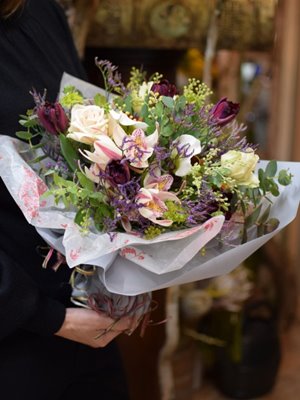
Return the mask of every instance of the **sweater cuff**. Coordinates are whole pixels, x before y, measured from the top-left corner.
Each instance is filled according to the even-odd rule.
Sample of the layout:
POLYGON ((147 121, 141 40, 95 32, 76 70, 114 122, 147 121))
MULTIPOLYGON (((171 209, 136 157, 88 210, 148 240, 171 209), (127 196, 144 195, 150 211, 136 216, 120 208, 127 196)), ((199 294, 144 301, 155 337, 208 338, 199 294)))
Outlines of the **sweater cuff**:
POLYGON ((46 336, 54 335, 61 327, 64 321, 66 312, 66 307, 61 303, 51 298, 45 297, 44 298, 40 298, 38 306, 36 311, 33 316, 24 323, 22 327, 26 330, 46 336))

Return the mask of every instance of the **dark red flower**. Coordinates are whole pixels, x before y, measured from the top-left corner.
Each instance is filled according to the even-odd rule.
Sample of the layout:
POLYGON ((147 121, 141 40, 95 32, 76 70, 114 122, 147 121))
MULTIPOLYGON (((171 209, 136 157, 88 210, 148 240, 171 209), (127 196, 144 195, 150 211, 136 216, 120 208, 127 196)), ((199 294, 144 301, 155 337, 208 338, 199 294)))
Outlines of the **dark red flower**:
POLYGON ((67 127, 68 129, 69 122, 68 118, 62 106, 58 103, 50 103, 46 102, 38 108, 37 113, 38 117, 41 124, 50 134, 57 135, 66 131, 67 127))
POLYGON ((151 91, 155 93, 159 93, 162 96, 172 97, 178 93, 177 89, 175 85, 170 83, 168 80, 164 79, 159 83, 154 83, 151 88, 151 91))
POLYGON ((130 172, 129 167, 127 163, 122 163, 118 160, 112 160, 106 167, 105 171, 109 178, 108 178, 112 185, 113 184, 117 185, 119 184, 123 184, 127 183, 130 179, 130 172))
POLYGON ((223 126, 230 122, 235 118, 239 111, 240 107, 239 103, 234 103, 230 101, 228 101, 226 97, 225 97, 218 101, 218 102, 211 110, 210 115, 211 113, 211 119, 212 121, 220 126, 223 126))

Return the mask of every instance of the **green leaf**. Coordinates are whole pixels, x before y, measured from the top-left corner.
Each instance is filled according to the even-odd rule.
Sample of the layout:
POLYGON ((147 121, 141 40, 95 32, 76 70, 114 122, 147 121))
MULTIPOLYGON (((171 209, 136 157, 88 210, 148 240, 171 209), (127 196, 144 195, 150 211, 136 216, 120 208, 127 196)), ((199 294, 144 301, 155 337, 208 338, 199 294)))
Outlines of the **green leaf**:
POLYGON ((160 118, 164 115, 163 114, 164 111, 162 102, 158 102, 155 107, 155 116, 156 114, 158 118, 160 118))
POLYGON ((148 105, 145 103, 144 103, 141 109, 141 110, 140 114, 142 119, 144 120, 148 115, 149 114, 148 105))
POLYGON ((112 216, 112 212, 108 205, 104 204, 101 204, 96 210, 94 216, 94 221, 96 229, 98 229, 100 232, 103 228, 103 219, 106 217, 110 217, 112 216))
POLYGON ((53 175, 53 180, 55 185, 59 187, 71 188, 72 186, 73 188, 76 187, 77 189, 77 185, 72 181, 69 181, 61 177, 56 173, 54 174, 53 175))
POLYGON ((79 171, 76 172, 80 184, 82 187, 87 189, 92 192, 94 191, 95 187, 94 183, 89 179, 83 173, 79 171))
POLYGON ((277 169, 277 162, 275 160, 271 160, 267 165, 267 166, 265 170, 265 175, 268 177, 274 177, 276 175, 277 169))
POLYGON ((282 170, 279 172, 278 181, 281 185, 286 186, 290 184, 292 180, 292 174, 288 173, 287 170, 282 170))
POLYGON ((267 234, 273 232, 279 225, 279 220, 275 218, 270 218, 265 225, 264 233, 267 234))
POLYGON ((276 197, 279 196, 280 192, 279 191, 278 185, 272 180, 271 179, 268 183, 268 189, 272 194, 272 195, 276 197))
POLYGON ((59 138, 60 140, 61 152, 72 171, 76 171, 77 169, 78 154, 72 145, 70 141, 65 135, 61 134, 60 134, 59 138))
POLYGON ((31 140, 33 135, 32 136, 31 132, 27 131, 17 131, 16 134, 17 137, 24 140, 31 140))
POLYGON ((105 197, 103 193, 99 192, 92 192, 94 193, 89 193, 89 198, 92 199, 93 199, 98 202, 103 202, 104 197, 105 197))
POLYGON ((215 171, 215 174, 211 175, 210 180, 211 178, 211 183, 216 186, 219 187, 221 186, 224 181, 223 175, 217 171, 215 171))
POLYGON ((176 111, 180 111, 184 109, 186 105, 186 100, 185 95, 184 97, 183 95, 178 97, 175 103, 175 107, 176 111))
POLYGON ((174 101, 172 97, 166 96, 162 96, 161 99, 164 105, 169 108, 172 109, 174 108, 174 101))
POLYGON ((167 126, 161 127, 161 129, 160 134, 165 137, 168 137, 172 135, 174 131, 172 126, 168 125, 165 125, 167 126))
POLYGON ((261 211, 262 205, 261 203, 261 205, 257 207, 254 211, 245 218, 245 226, 248 228, 254 224, 255 224, 258 218, 261 211))
POLYGON ((261 224, 257 226, 257 237, 260 237, 264 235, 265 233, 265 225, 261 224))
POLYGON ((36 157, 35 159, 31 160, 30 161, 31 164, 38 163, 43 160, 47 158, 47 156, 45 155, 41 155, 43 156, 36 157))
POLYGON ((125 111, 131 113, 132 113, 132 95, 128 95, 125 99, 124 104, 125 102, 125 111))
POLYGON ((264 224, 268 219, 270 213, 271 205, 269 205, 265 210, 259 219, 258 218, 258 223, 260 224, 264 224))
POLYGON ((76 224, 81 225, 86 220, 88 211, 86 208, 82 208, 78 210, 75 216, 74 221, 76 224))
POLYGON ((94 97, 94 101, 95 105, 100 106, 98 107, 103 107, 107 105, 107 102, 105 96, 104 96, 99 93, 97 93, 94 97))

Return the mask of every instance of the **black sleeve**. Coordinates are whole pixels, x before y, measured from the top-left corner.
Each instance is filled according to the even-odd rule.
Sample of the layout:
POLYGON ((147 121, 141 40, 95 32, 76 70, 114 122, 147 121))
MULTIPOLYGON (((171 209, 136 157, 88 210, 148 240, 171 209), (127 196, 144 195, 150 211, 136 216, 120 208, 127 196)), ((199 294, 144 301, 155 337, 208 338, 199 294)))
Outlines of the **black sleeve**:
POLYGON ((0 339, 8 335, 17 329, 22 328, 44 335, 52 335, 60 329, 65 317, 65 306, 61 303, 42 294, 34 282, 26 272, 5 253, 0 249, 0 339))

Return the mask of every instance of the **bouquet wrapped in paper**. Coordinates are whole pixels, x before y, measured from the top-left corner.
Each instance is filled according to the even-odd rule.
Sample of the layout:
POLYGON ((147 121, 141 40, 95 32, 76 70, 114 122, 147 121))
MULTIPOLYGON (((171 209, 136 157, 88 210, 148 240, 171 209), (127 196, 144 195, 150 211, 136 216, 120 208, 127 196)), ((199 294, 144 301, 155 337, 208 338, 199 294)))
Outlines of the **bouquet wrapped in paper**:
POLYGON ((291 221, 296 215, 300 197, 300 163, 283 163, 259 161, 255 146, 248 143, 243 133, 245 127, 235 121, 240 106, 224 98, 215 104, 209 104, 210 90, 204 84, 192 79, 180 95, 175 87, 157 74, 146 80, 145 74, 133 68, 130 82, 125 87, 115 67, 108 61, 95 61, 104 78, 105 91, 67 75, 63 77, 59 100, 53 104, 48 103, 44 95, 33 93, 36 107, 23 116, 20 122, 24 129, 16 134, 22 140, 1 136, 0 175, 30 224, 34 225, 50 247, 64 256, 68 266, 79 272, 72 277, 73 301, 106 312, 113 317, 131 314, 142 316, 149 311, 152 291, 184 283, 212 277, 229 272, 291 221))

